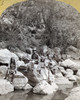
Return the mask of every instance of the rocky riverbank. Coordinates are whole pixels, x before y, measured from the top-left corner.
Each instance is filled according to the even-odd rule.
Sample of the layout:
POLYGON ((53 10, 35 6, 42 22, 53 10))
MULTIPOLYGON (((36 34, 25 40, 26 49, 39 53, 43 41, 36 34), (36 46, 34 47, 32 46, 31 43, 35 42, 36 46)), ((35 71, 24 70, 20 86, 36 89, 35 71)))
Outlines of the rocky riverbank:
MULTIPOLYGON (((0 93, 1 95, 6 94, 15 90, 22 90, 27 91, 27 93, 31 91, 36 94, 48 95, 51 94, 55 95, 57 91, 62 91, 68 89, 73 88, 74 85, 79 85, 80 79, 80 64, 77 62, 75 61, 78 60, 79 62, 79 58, 74 60, 74 56, 73 58, 70 54, 69 56, 69 52, 75 52, 73 51, 77 52, 77 48, 70 46, 67 51, 68 51, 68 53, 64 54, 62 54, 60 48, 57 47, 53 49, 53 50, 47 47, 48 46, 43 46, 41 53, 37 53, 39 52, 35 49, 37 48, 28 48, 27 47, 26 52, 20 51, 16 52, 12 52, 7 49, 0 49, 0 93), (10 80, 4 79, 7 71, 10 64, 10 59, 13 58, 14 58, 16 63, 17 71, 17 73, 15 75, 12 84, 10 80)), ((70 99, 71 95, 75 95, 77 94, 71 94, 69 97, 70 99)), ((77 93, 80 89, 79 88, 76 89, 78 89, 77 93)), ((67 98, 66 100, 72 100, 67 98)), ((77 98, 76 100, 78 100, 77 98)))

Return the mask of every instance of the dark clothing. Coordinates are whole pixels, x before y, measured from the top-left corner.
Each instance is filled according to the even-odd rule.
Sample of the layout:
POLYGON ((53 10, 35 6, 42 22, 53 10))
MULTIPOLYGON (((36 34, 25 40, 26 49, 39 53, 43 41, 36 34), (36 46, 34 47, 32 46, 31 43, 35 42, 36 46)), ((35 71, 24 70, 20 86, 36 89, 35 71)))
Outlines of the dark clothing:
POLYGON ((31 58, 36 60, 40 59, 39 58, 37 53, 33 53, 31 58))
POLYGON ((12 57, 10 61, 10 66, 7 71, 5 78, 6 80, 7 78, 9 81, 9 78, 12 84, 13 80, 13 79, 16 72, 16 66, 15 61, 12 57))

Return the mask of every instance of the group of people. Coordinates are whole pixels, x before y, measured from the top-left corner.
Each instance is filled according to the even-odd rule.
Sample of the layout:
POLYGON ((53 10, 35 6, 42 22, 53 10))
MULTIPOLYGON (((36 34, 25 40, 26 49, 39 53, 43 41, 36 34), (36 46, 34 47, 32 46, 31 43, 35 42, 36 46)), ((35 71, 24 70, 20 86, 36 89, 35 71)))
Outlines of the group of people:
MULTIPOLYGON (((31 61, 29 62, 33 65, 29 65, 34 68, 34 64, 39 65, 39 69, 38 67, 39 71, 38 69, 39 73, 40 73, 41 68, 44 68, 45 67, 49 69, 50 71, 51 69, 54 65, 55 65, 53 61, 55 61, 57 64, 60 60, 61 62, 60 51, 57 53, 49 52, 48 49, 45 53, 43 50, 43 55, 39 55, 37 52, 36 48, 34 48, 33 50, 32 48, 32 54, 29 49, 28 51, 28 48, 26 53, 31 54, 31 61)), ((5 78, 6 79, 10 80, 12 84, 15 75, 17 71, 15 59, 13 58, 10 59, 10 64, 7 71, 5 78)), ((27 71, 27 73, 29 69, 30 69, 28 66, 27 71)))

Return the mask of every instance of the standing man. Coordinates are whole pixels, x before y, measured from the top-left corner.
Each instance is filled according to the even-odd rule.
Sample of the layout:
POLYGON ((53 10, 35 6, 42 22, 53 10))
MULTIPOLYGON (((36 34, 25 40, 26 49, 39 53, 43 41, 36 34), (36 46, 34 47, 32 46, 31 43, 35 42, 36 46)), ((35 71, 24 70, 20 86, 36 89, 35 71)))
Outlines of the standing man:
POLYGON ((5 78, 6 80, 7 78, 9 81, 9 78, 12 84, 14 76, 16 73, 16 65, 15 60, 16 59, 12 58, 10 60, 10 66, 7 71, 5 78))

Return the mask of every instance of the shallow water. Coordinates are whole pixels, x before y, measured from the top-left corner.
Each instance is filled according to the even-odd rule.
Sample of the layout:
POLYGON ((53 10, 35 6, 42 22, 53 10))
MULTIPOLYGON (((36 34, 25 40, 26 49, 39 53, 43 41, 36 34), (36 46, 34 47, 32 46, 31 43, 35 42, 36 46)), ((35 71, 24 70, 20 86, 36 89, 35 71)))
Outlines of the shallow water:
POLYGON ((53 94, 49 95, 38 95, 31 93, 27 94, 25 90, 25 92, 23 91, 16 91, 12 93, 11 93, 1 96, 0 95, 0 100, 64 100, 67 96, 68 95, 61 93, 59 90, 54 96, 53 94))

